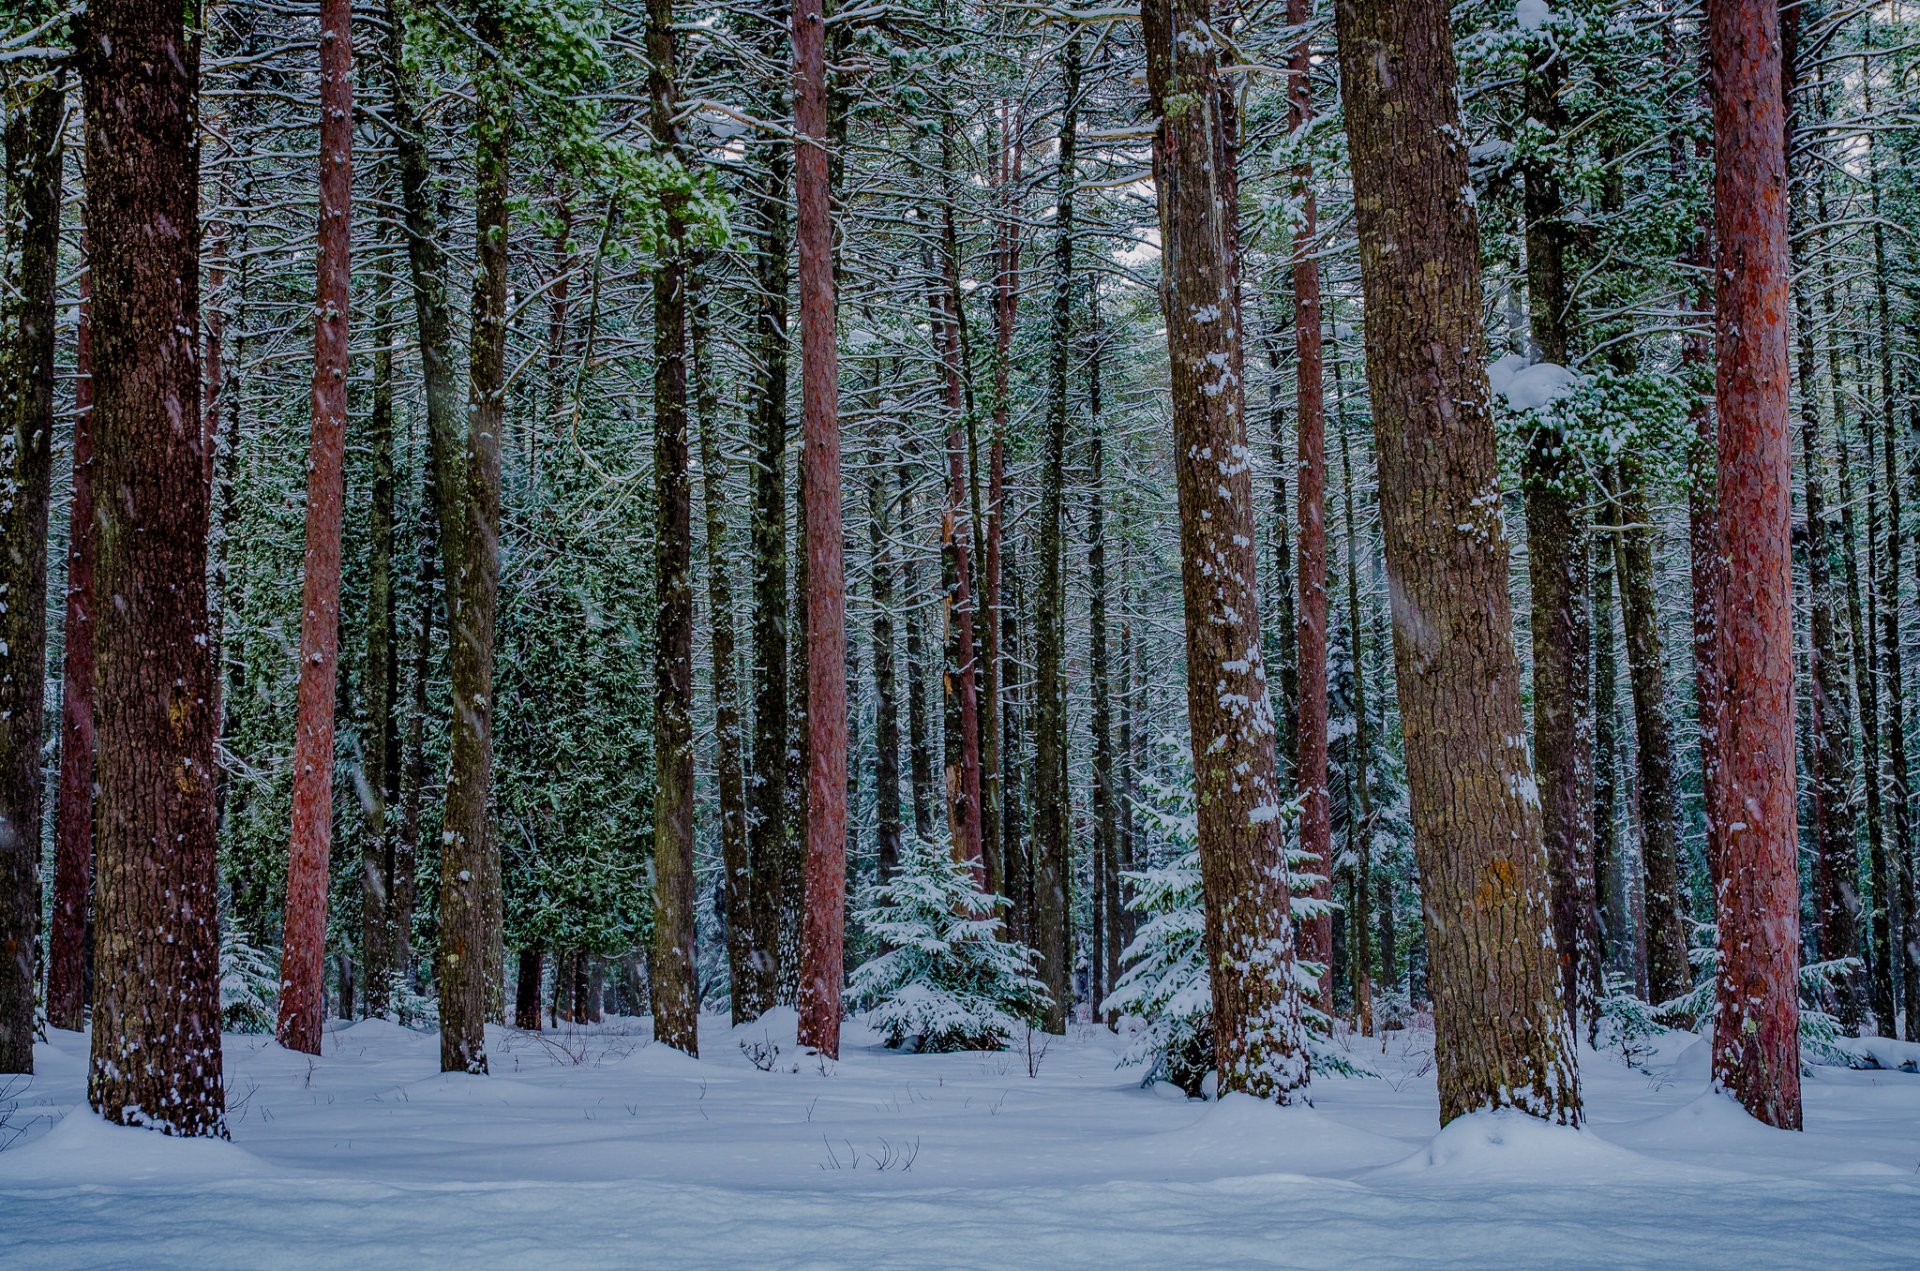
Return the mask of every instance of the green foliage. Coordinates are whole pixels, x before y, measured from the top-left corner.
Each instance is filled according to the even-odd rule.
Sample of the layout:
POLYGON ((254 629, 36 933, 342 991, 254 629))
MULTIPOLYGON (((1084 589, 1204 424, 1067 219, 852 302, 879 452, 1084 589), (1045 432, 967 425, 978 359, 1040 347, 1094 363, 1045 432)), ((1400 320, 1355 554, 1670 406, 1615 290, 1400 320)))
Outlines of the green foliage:
POLYGON ((246 931, 235 921, 230 919, 222 924, 220 952, 220 990, 223 1031, 246 1034, 273 1034, 277 1023, 279 974, 277 951, 256 948, 246 931))
POLYGON ((886 950, 856 969, 846 985, 847 998, 868 1012, 869 1022, 887 1037, 889 1045, 931 1052, 999 1049, 1024 1027, 1036 1026, 1046 1002, 1045 988, 1031 973, 1035 958, 1031 948, 1004 938, 999 911, 1008 906, 1005 898, 980 892, 969 865, 955 860, 949 847, 910 836, 903 845, 899 867, 890 880, 865 887, 858 898, 856 919, 886 950))

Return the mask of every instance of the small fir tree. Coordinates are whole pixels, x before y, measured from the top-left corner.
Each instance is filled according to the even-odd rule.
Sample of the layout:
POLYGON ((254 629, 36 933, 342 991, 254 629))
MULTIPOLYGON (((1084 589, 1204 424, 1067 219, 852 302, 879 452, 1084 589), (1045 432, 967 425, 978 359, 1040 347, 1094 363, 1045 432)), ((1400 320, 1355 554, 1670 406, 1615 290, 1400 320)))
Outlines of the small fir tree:
POLYGON ((905 844, 900 865, 889 881, 862 889, 856 914, 859 923, 887 951, 858 968, 847 982, 847 995, 891 1045, 929 1052, 999 1049, 1022 1029, 1037 1024, 1046 1001, 1045 989, 1032 974, 1035 954, 1028 946, 1003 938, 1000 911, 1009 904, 1004 898, 977 890, 971 869, 944 846, 915 837, 905 844))

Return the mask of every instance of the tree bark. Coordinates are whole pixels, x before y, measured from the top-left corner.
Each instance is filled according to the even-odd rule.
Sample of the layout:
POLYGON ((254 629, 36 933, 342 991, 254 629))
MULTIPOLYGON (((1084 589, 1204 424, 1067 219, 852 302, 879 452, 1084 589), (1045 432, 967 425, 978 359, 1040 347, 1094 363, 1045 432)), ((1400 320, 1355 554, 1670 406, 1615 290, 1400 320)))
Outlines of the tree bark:
POLYGON ((95 367, 96 590, 116 600, 96 613, 98 941, 88 1102, 109 1121, 191 1136, 225 1136, 219 1021, 219 945, 214 793, 215 714, 206 583, 209 506, 202 431, 178 428, 180 415, 198 418, 198 179, 194 127, 199 60, 179 7, 124 0, 98 0, 88 13, 89 51, 84 61, 95 367))
POLYGON ((1594 843, 1593 866, 1596 906, 1600 918, 1603 961, 1608 972, 1631 976, 1638 960, 1633 955, 1634 939, 1618 812, 1619 724, 1615 638, 1615 558, 1619 513, 1614 503, 1611 479, 1602 473, 1601 499, 1595 514, 1595 537, 1591 572, 1594 663, 1593 715, 1594 723, 1594 843))
MULTIPOLYGON (((440 937, 436 978, 440 993, 442 1071, 487 1072, 483 1027, 487 1015, 492 935, 498 925, 499 883, 497 844, 488 829, 492 774, 492 690, 499 552, 501 431, 504 423, 507 295, 508 167, 513 127, 510 79, 505 69, 489 60, 479 71, 476 129, 476 266, 471 326, 470 397, 458 573, 450 579, 453 708, 452 736, 439 876, 440 937)), ((478 26, 482 42, 489 49, 499 48, 498 17, 485 17, 478 26)))
POLYGON ((1713 1052, 1715 1076, 1756 1118, 1779 1128, 1800 1128, 1797 982, 1799 965, 1790 540, 1791 496, 1787 327, 1788 249, 1783 109, 1778 10, 1772 0, 1718 0, 1709 7, 1709 40, 1714 96, 1716 263, 1716 402, 1718 418, 1718 551, 1726 566, 1718 597, 1716 659, 1723 686, 1719 725, 1720 775, 1712 814, 1721 836, 1721 863, 1716 888, 1720 962, 1713 1052))
POLYGON ((957 259, 949 252, 943 256, 946 280, 932 289, 933 335, 940 358, 949 428, 946 444, 947 477, 941 522, 942 574, 944 602, 945 791, 949 833, 954 856, 971 867, 977 886, 986 891, 989 880, 982 833, 981 772, 977 651, 970 542, 972 538, 969 492, 966 469, 967 445, 960 318, 957 302, 957 259))
POLYGON ((1153 159, 1163 256, 1160 300, 1168 335, 1187 653, 1188 713, 1194 767, 1215 1056, 1220 1088, 1288 1104, 1301 1097, 1309 1076, 1302 1040, 1273 720, 1264 664, 1257 587, 1256 525, 1244 410, 1240 345, 1233 133, 1208 0, 1151 0, 1142 10, 1150 104, 1154 121, 1153 159))
POLYGON ((514 1027, 531 1031, 541 1031, 541 993, 543 973, 543 953, 537 949, 524 949, 519 951, 514 1014, 514 1027))
POLYGON ((1062 48, 1063 110, 1059 133, 1059 168, 1054 247, 1054 269, 1040 529, 1041 572, 1035 627, 1036 687, 1033 876, 1034 904, 1034 945, 1038 955, 1038 976, 1050 995, 1044 1023, 1049 1032, 1064 1032, 1072 1005, 1073 948, 1071 906, 1071 810, 1068 777, 1067 704, 1064 674, 1065 636, 1064 519, 1066 438, 1069 408, 1074 242, 1075 163, 1082 55, 1079 34, 1073 31, 1062 48))
POLYGON ((95 656, 92 624, 94 563, 92 334, 90 272, 83 269, 79 282, 79 314, 77 323, 72 457, 73 481, 69 520, 60 772, 55 813, 55 866, 46 1003, 50 1025, 77 1032, 84 1027, 90 955, 90 897, 93 871, 95 730, 93 689, 95 656))
POLYGON ((1478 234, 1459 123, 1449 10, 1441 0, 1339 0, 1336 11, 1367 311, 1366 343, 1381 480, 1380 503, 1393 604, 1395 659, 1435 1012, 1441 1121, 1483 1108, 1509 1106, 1541 1118, 1574 1124, 1581 1116, 1573 1039, 1559 986, 1547 898, 1548 874, 1535 784, 1526 748, 1507 582, 1509 565, 1484 367, 1478 234))
MULTIPOLYGON (((1314 875, 1311 896, 1322 903, 1331 901, 1332 836, 1328 749, 1328 631, 1325 418, 1320 277, 1315 251, 1316 217, 1311 165, 1303 159, 1295 164, 1289 177, 1302 211, 1292 242, 1293 323, 1296 367, 1296 417, 1298 558, 1296 611, 1297 702, 1295 787, 1301 799, 1300 844, 1314 875)), ((1302 31, 1289 62, 1289 127, 1297 136, 1312 122, 1311 51, 1307 28, 1312 9, 1307 0, 1288 0, 1288 22, 1302 31)), ((1304 920, 1301 956, 1322 966, 1316 1006, 1327 1013, 1332 1003, 1332 919, 1330 911, 1304 920)))
MULTIPOLYGON (((1094 943, 1094 959, 1102 991, 1091 998, 1095 1007, 1119 980, 1122 947, 1118 939, 1123 908, 1118 835, 1107 611, 1108 581, 1105 520, 1105 473, 1101 387, 1104 335, 1097 292, 1092 299, 1092 346, 1089 353, 1089 447, 1090 485, 1087 562, 1089 587, 1089 664, 1092 719, 1092 810, 1095 859, 1101 884, 1098 897, 1099 938, 1094 943)), ((1116 1022, 1111 1012, 1106 1016, 1110 1027, 1116 1022)))
POLYGON ((848 795, 845 601, 835 301, 827 130, 824 0, 796 0, 793 16, 795 87, 797 233, 802 321, 802 379, 808 575, 808 804, 805 902, 798 1042, 831 1058, 838 1058, 842 991, 848 795))
POLYGON ((886 464, 877 444, 869 458, 869 534, 874 612, 871 635, 874 657, 876 762, 875 766, 877 875, 880 882, 888 882, 899 863, 903 836, 901 788, 899 759, 900 743, 894 611, 896 600, 892 507, 886 464))
POLYGON ((339 619, 347 398, 352 154, 352 85, 351 0, 324 0, 320 24, 320 164, 319 279, 316 305, 301 633, 296 713, 291 845, 289 851, 277 1039, 285 1048, 318 1055, 325 1004, 324 969, 333 813, 332 796, 339 647, 339 619))
POLYGON ((390 814, 399 794, 398 686, 398 640, 393 569, 395 514, 393 335, 389 280, 392 261, 388 255, 376 277, 375 340, 370 426, 372 450, 365 672, 365 728, 362 746, 364 772, 361 889, 362 1009, 367 1017, 383 1016, 390 1007, 390 980, 395 967, 395 929, 391 918, 397 855, 390 814))
MULTIPOLYGON (((932 752, 927 698, 924 620, 916 611, 922 594, 919 560, 909 551, 903 560, 903 582, 907 611, 905 641, 909 731, 909 772, 915 835, 923 841, 932 841, 934 835, 932 812, 933 795, 932 752)), ((908 542, 913 541, 915 517, 909 466, 904 456, 896 463, 896 481, 901 503, 901 519, 907 530, 908 542)))
MULTIPOLYGON (((699 1002, 695 972, 693 682, 693 626, 691 484, 687 421, 687 267, 683 196, 673 192, 664 203, 667 232, 653 276, 655 545, 656 579, 654 725, 654 911, 649 969, 655 1039, 688 1055, 698 1055, 699 1002)), ((658 153, 684 163, 679 125, 673 0, 649 0, 647 8, 648 91, 653 138, 658 153)))
POLYGON ((54 403, 54 362, 62 164, 61 123, 65 97, 64 72, 52 70, 37 84, 9 88, 5 105, 5 217, 0 226, 0 414, 8 442, 0 453, 0 658, 0 1073, 32 1073, 41 904, 42 792, 41 754, 45 691, 47 555, 54 403))

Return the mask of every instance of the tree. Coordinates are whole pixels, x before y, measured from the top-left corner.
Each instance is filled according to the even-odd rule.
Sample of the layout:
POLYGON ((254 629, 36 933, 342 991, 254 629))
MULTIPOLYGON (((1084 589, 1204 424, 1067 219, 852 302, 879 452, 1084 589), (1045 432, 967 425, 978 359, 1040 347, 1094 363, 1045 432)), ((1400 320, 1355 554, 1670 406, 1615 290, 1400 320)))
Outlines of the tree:
MULTIPOLYGON (((693 680, 693 630, 691 484, 687 423, 687 258, 680 196, 670 195, 665 208, 667 231, 653 279, 654 355, 654 456, 656 533, 655 686, 654 911, 650 967, 655 1036, 665 1044, 697 1056, 699 1001, 695 975, 693 680)), ((685 161, 679 126, 676 51, 672 0, 650 0, 647 10, 648 92, 654 141, 660 152, 676 162, 685 161)))
POLYGON ((807 571, 807 773, 806 876, 798 1042, 834 1059, 839 1053, 847 833, 847 748, 846 645, 837 360, 825 63, 826 23, 822 0, 796 0, 793 11, 796 212, 802 320, 802 371, 807 571))
POLYGON ((307 509, 292 821, 277 1037, 282 1046, 311 1054, 320 1053, 325 997, 323 980, 333 816, 332 800, 338 660, 347 399, 352 157, 352 89, 351 0, 326 0, 321 15, 319 283, 315 312, 315 351, 312 390, 312 425, 307 474, 307 509))
POLYGON ((1217 44, 1194 36, 1214 16, 1207 0, 1153 0, 1142 9, 1153 132, 1153 161, 1163 257, 1160 296, 1169 346, 1187 660, 1187 707, 1199 807, 1199 842, 1219 1088, 1288 1104, 1308 1083, 1294 972, 1294 934, 1283 842, 1276 743, 1264 664, 1257 587, 1256 529, 1241 382, 1238 236, 1231 224, 1232 146, 1217 44))
POLYGON ((1558 985, 1537 792, 1525 744, 1507 579, 1509 558, 1499 496, 1482 333, 1478 234, 1460 133, 1449 9, 1441 0, 1338 0, 1336 18, 1367 314, 1366 345, 1380 473, 1380 504, 1393 603, 1395 660, 1433 988, 1442 1122, 1481 1108, 1511 1106, 1545 1119, 1577 1123, 1581 1104, 1572 1035, 1558 985))
POLYGON ((86 109, 90 262, 93 290, 96 593, 117 598, 95 614, 97 759, 95 1011, 88 1087, 90 1104, 110 1121, 191 1136, 223 1136, 214 783, 215 715, 206 585, 209 497, 202 430, 177 426, 184 405, 196 421, 200 373, 194 334, 199 327, 196 138, 197 59, 179 6, 103 0, 88 11, 89 50, 82 62, 86 109))
POLYGON ((1716 277, 1716 401, 1718 420, 1718 552, 1725 565, 1717 596, 1716 659, 1722 690, 1717 720, 1720 772, 1711 812, 1721 837, 1717 900, 1719 965, 1713 1075, 1757 1118, 1778 1128, 1800 1129, 1798 1020, 1799 916, 1794 734, 1788 320, 1788 200, 1778 8, 1764 0, 1716 0, 1709 8, 1709 44, 1714 93, 1716 277))
MULTIPOLYGON (((65 99, 64 68, 29 65, 13 70, 4 86, 5 131, 4 222, 0 226, 0 427, 6 443, 0 453, 0 648, 0 1073, 32 1072, 40 923, 41 751, 45 692, 47 547, 54 403, 55 328, 62 160, 61 118, 65 99)), ((27 17, 50 17, 31 4, 27 17)))

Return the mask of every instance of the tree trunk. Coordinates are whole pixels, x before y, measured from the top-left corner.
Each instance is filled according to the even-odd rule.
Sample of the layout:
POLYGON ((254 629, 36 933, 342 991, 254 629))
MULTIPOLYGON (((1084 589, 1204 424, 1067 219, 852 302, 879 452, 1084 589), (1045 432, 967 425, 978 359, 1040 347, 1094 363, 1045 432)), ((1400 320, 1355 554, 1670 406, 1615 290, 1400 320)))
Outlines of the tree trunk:
POLYGON ((352 118, 351 0, 324 0, 321 16, 319 283, 316 305, 301 633, 294 753, 292 836, 289 853, 277 1039, 286 1049, 320 1054, 325 992, 323 983, 333 817, 332 798, 338 657, 348 360, 352 118))
POLYGON ((1152 0, 1142 11, 1154 129, 1153 161, 1163 255, 1161 301, 1169 347, 1188 673, 1188 709, 1195 778, 1215 1059, 1221 1088, 1287 1104, 1299 1098, 1309 1078, 1301 1031, 1274 729, 1265 672, 1257 588, 1256 526, 1241 382, 1237 234, 1233 226, 1234 146, 1216 42, 1197 37, 1213 17, 1206 0, 1152 0))
MULTIPOLYGON (((1105 531, 1105 483, 1101 380, 1104 336, 1097 294, 1092 299, 1093 332, 1089 360, 1090 490, 1087 563, 1089 587, 1089 665, 1092 714, 1092 813, 1094 825, 1094 855, 1101 883, 1099 902, 1100 938, 1095 941, 1094 959, 1103 992, 1092 998, 1095 1008, 1106 993, 1111 992, 1120 974, 1122 902, 1112 726, 1111 680, 1108 655, 1107 593, 1108 589, 1105 531)), ((1110 1027, 1116 1022, 1112 1014, 1106 1016, 1110 1027)))
POLYGON ((1361 623, 1359 541, 1354 512, 1357 495, 1352 459, 1351 433, 1341 411, 1340 430, 1348 602, 1347 621, 1351 639, 1355 730, 1350 748, 1352 801, 1347 821, 1349 854, 1352 859, 1348 919, 1347 959, 1355 1029, 1362 1037, 1372 1033, 1372 988, 1369 942, 1371 867, 1372 805, 1369 769, 1373 742, 1367 691, 1368 679, 1361 623))
POLYGON ((1001 217, 996 228, 994 298, 993 420, 989 454, 980 611, 982 659, 981 716, 983 763, 983 828, 996 891, 1010 895, 1009 843, 1017 832, 1006 807, 1012 738, 1005 724, 1004 612, 1002 584, 1006 491, 1006 449, 1012 345, 1018 309, 1022 236, 1018 219, 1024 158, 1024 111, 1017 112, 1010 122, 1006 104, 1000 107, 1002 134, 996 175, 1001 217))
POLYGON ((1679 803, 1672 756, 1672 736, 1664 699, 1664 669, 1654 575, 1656 539, 1638 461, 1629 455, 1620 462, 1618 476, 1618 524, 1614 542, 1635 727, 1636 770, 1644 886, 1644 927, 1650 1000, 1659 1003, 1680 996, 1692 986, 1688 956, 1689 908, 1679 830, 1679 803))
MULTIPOLYGON (((931 842, 934 834, 932 815, 933 792, 932 753, 927 697, 924 620, 917 612, 922 594, 919 561, 910 550, 903 561, 903 580, 907 612, 905 643, 907 664, 910 783, 915 834, 921 840, 931 842)), ((908 463, 903 456, 896 465, 896 481, 901 503, 901 517, 909 543, 914 541, 915 517, 908 463)))
MULTIPOLYGON (((655 546, 656 582, 654 724, 654 902, 650 991, 656 1040, 690 1055, 698 1055, 699 1002, 695 971, 693 682, 693 629, 691 481, 687 423, 687 264, 682 194, 665 198, 667 237, 653 275, 655 546)), ((661 154, 684 160, 679 130, 673 0, 650 0, 647 7, 648 91, 654 143, 661 154)))
POLYGON ((1719 720, 1720 774, 1712 816, 1721 833, 1721 864, 1716 889, 1720 962, 1714 1035, 1714 1075, 1756 1118, 1779 1128, 1800 1128, 1797 982, 1799 965, 1790 540, 1791 500, 1787 326, 1788 249, 1783 107, 1777 6, 1769 0, 1719 0, 1708 12, 1714 95, 1718 461, 1718 550, 1726 566, 1718 598, 1716 657, 1724 688, 1719 720))
POLYGON ((393 566, 395 515, 393 340, 390 285, 390 256, 376 277, 372 402, 369 423, 372 436, 372 487, 369 514, 369 547, 365 673, 365 726, 362 748, 364 773, 361 890, 362 1007, 367 1018, 385 1015, 390 1005, 390 982, 394 966, 393 890, 396 852, 389 814, 398 796, 399 754, 397 722, 398 650, 393 566))
POLYGON ((756 336, 759 376, 754 391, 754 427, 757 451, 752 473, 754 721, 749 849, 752 884, 753 973, 741 992, 743 1018, 755 1019, 773 1006, 779 977, 780 879, 789 844, 786 827, 788 716, 786 482, 788 267, 791 238, 787 202, 791 153, 783 144, 768 148, 763 184, 754 199, 759 215, 756 273, 759 307, 756 336))
POLYGON ((72 454, 73 484, 69 520, 60 772, 55 815, 55 867, 46 1002, 50 1025, 76 1032, 84 1027, 90 954, 90 896, 92 880, 95 739, 93 690, 95 653, 92 626, 94 556, 93 539, 93 410, 90 272, 80 274, 76 352, 72 454))
POLYGON ((31 1073, 39 949, 42 780, 41 756, 45 690, 47 556, 62 165, 63 72, 53 71, 36 86, 9 86, 5 103, 5 219, 0 225, 0 413, 8 444, 0 452, 0 649, 0 1073, 31 1073))
POLYGON ((1600 916, 1602 955, 1607 971, 1630 976, 1635 964, 1629 894, 1618 815, 1619 731, 1615 634, 1615 558, 1619 515, 1613 500, 1612 480, 1603 473, 1601 497, 1597 511, 1591 575, 1594 654, 1593 718, 1594 722, 1594 843, 1593 866, 1596 907, 1600 916))
POLYGON ((1037 708, 1035 726, 1033 883, 1038 976, 1050 995, 1044 1023, 1049 1032, 1063 1032, 1072 1008, 1073 942, 1071 928, 1071 841, 1065 670, 1064 518, 1066 437, 1069 409, 1072 310, 1075 165, 1081 67, 1080 35, 1073 31, 1062 48, 1063 111, 1059 134, 1060 167, 1055 224, 1053 290, 1040 529, 1041 571, 1035 638, 1037 708))
POLYGON ((1029 769, 1024 756, 1029 752, 1025 690, 1015 687, 1023 678, 1019 642, 1022 593, 1014 555, 1010 546, 1005 553, 1002 602, 999 615, 1000 643, 1006 675, 1002 680, 1001 802, 1004 884, 1010 905, 1009 929, 1014 939, 1029 946, 1033 945, 1034 913, 1033 862, 1026 838, 1027 824, 1024 790, 1029 769))
POLYGON ((892 503, 888 490, 887 467, 877 444, 869 458, 869 534, 874 612, 871 636, 874 652, 876 763, 876 845, 878 881, 886 883, 899 864, 903 832, 899 758, 900 744, 894 612, 896 603, 892 503))
MULTIPOLYGON (((989 882, 983 848, 977 654, 970 545, 972 535, 966 464, 967 448, 963 391, 960 315, 954 299, 957 285, 950 272, 946 284, 933 287, 933 337, 940 356, 949 431, 946 446, 947 478, 941 524, 945 651, 943 675, 945 703, 945 780, 948 827, 954 856, 971 867, 978 887, 985 891, 989 882)), ((943 257, 947 271, 957 270, 957 260, 950 254, 943 257)))
MULTIPOLYGON (((476 224, 477 257, 471 325, 470 401, 458 574, 450 579, 453 707, 452 736, 439 876, 440 939, 437 978, 440 994, 442 1071, 487 1072, 483 1027, 487 1015, 490 951, 499 911, 498 845, 488 830, 492 763, 493 664, 499 555, 501 431, 504 421, 507 296, 508 166, 514 118, 507 70, 491 61, 482 66, 477 87, 476 224)), ((498 18, 487 17, 478 26, 486 48, 499 48, 498 18)))
POLYGON ((732 573, 727 546, 728 466, 719 438, 721 406, 718 384, 713 372, 707 298, 709 281, 703 269, 694 272, 690 309, 689 337, 696 409, 699 420, 704 504, 716 754, 715 771, 720 827, 728 962, 733 1024, 747 1023, 745 990, 753 978, 752 872, 749 863, 740 699, 732 573))
POLYGON ((90 8, 85 83, 95 366, 96 592, 116 599, 96 613, 98 939, 89 1103, 109 1121, 191 1136, 225 1136, 219 1001, 219 943, 214 793, 215 714, 206 584, 209 511, 203 433, 178 428, 179 415, 198 403, 198 181, 194 125, 199 60, 180 7, 121 0, 99 0, 90 8))
POLYGON ((845 599, 835 304, 828 154, 824 11, 822 0, 796 0, 793 18, 796 144, 795 163, 802 328, 802 380, 808 576, 808 804, 805 902, 798 1042, 831 1058, 838 1058, 842 994, 848 791, 845 599))
POLYGON ((543 973, 543 953, 537 949, 524 949, 519 952, 515 994, 514 1027, 531 1031, 541 1031, 541 993, 543 973))
MULTIPOLYGON (((1311 164, 1303 160, 1292 169, 1291 182, 1301 205, 1301 221, 1292 241, 1293 320, 1297 385, 1296 427, 1298 556, 1296 613, 1297 701, 1295 787, 1301 799, 1300 844, 1314 877, 1311 896, 1324 904, 1331 900, 1332 838, 1328 748, 1328 631, 1325 422, 1321 301, 1311 164)), ((1288 0, 1288 22, 1302 30, 1289 64, 1289 128, 1298 134, 1312 122, 1311 53, 1307 24, 1312 10, 1308 0, 1288 0)), ((1301 956, 1322 966, 1316 1005, 1325 1013, 1332 1009, 1332 920, 1330 911, 1304 920, 1301 956)))
POLYGON ((1455 93, 1455 67, 1448 7, 1439 0, 1339 0, 1336 9, 1367 313, 1366 342, 1380 470, 1380 503, 1393 604, 1395 660, 1434 1004, 1442 1122, 1481 1108, 1508 1106, 1551 1121, 1578 1122, 1580 1100, 1573 1042, 1558 979, 1547 898, 1548 872, 1534 779, 1526 751, 1508 585, 1509 564, 1484 366, 1478 239, 1455 93))

